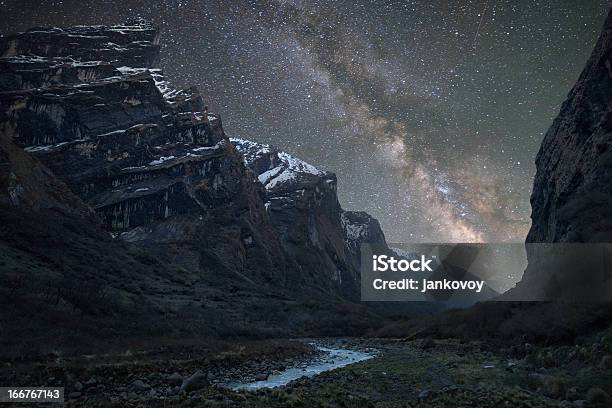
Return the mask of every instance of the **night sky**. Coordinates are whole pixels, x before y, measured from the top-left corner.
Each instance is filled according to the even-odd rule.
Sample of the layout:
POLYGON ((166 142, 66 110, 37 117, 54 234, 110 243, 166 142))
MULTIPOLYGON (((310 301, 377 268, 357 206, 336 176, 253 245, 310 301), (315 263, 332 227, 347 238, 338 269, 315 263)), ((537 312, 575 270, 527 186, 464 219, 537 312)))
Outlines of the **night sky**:
POLYGON ((610 3, 598 0, 570 1, 299 1, 196 0, 107 2, 96 0, 44 1, 0 0, 0 32, 11 33, 37 25, 112 24, 140 15, 162 27, 162 67, 169 80, 180 86, 197 85, 212 111, 221 115, 227 135, 270 143, 338 176, 339 198, 344 209, 367 211, 380 220, 389 242, 522 242, 530 225, 529 199, 535 168, 533 162, 543 136, 590 55, 610 3))

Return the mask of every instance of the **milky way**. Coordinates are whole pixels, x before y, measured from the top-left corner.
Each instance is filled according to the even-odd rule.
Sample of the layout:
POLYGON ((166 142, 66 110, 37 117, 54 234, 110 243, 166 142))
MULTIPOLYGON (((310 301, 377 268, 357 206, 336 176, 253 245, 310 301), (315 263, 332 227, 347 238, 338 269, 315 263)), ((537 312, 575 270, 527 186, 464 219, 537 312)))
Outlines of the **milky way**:
POLYGON ((534 171, 533 161, 542 137, 586 61, 609 6, 607 1, 426 1, 217 1, 138 1, 104 2, 82 0, 44 2, 0 1, 0 10, 17 18, 0 22, 3 33, 23 30, 34 25, 109 24, 141 15, 162 27, 162 67, 169 78, 180 86, 197 85, 212 110, 221 114, 227 134, 273 144, 321 168, 337 173, 341 205, 346 209, 367 211, 379 219, 390 242, 494 242, 523 241, 529 226, 529 198, 534 171))

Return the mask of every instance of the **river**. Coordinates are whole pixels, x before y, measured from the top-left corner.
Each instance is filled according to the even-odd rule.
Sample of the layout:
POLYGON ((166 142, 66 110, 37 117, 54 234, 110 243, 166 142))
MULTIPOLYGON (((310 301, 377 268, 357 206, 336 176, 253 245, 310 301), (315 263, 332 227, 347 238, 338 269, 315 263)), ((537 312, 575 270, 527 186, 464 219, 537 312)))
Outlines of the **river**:
POLYGON ((375 352, 367 351, 359 351, 341 348, 315 345, 316 349, 323 353, 304 366, 288 368, 277 374, 270 375, 266 380, 230 384, 229 387, 235 390, 254 390, 264 388, 272 388, 284 386, 294 380, 304 377, 313 377, 321 373, 370 359, 375 356, 375 352))

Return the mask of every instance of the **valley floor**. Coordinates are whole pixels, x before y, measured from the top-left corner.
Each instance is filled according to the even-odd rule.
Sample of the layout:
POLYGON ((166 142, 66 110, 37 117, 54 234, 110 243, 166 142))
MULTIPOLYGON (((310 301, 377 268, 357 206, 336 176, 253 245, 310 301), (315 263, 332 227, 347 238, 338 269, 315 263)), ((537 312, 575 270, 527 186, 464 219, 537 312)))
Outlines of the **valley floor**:
POLYGON ((288 340, 270 340, 234 343, 211 342, 175 344, 142 352, 126 352, 99 356, 87 356, 63 360, 60 356, 46 363, 4 363, 0 378, 2 384, 66 385, 67 406, 216 407, 538 407, 608 407, 612 383, 612 329, 580 340, 577 345, 547 347, 524 344, 507 348, 492 349, 484 342, 465 342, 453 339, 442 340, 420 339, 322 339, 318 343, 351 349, 378 350, 375 358, 321 374, 313 378, 294 381, 288 387, 235 392, 223 386, 229 382, 257 380, 288 367, 303 366, 316 357, 316 351, 304 341, 288 340), (193 377, 188 392, 181 390, 181 383, 199 370, 200 374, 193 377))

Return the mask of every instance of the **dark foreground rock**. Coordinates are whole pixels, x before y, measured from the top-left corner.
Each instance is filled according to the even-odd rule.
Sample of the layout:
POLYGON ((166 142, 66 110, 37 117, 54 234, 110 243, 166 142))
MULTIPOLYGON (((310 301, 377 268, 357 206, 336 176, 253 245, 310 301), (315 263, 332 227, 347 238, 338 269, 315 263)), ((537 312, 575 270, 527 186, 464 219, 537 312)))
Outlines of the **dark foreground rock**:
POLYGON ((135 406, 162 407, 166 406, 209 407, 243 406, 264 407, 318 406, 335 407, 411 406, 416 407, 468 406, 483 407, 607 407, 612 389, 608 371, 598 365, 612 345, 609 329, 596 335, 583 337, 578 344, 552 347, 526 344, 525 350, 519 353, 515 348, 490 348, 484 341, 429 340, 425 348, 423 342, 392 339, 340 339, 329 341, 331 346, 370 351, 376 350, 374 358, 322 373, 312 378, 300 378, 280 388, 251 391, 234 391, 226 387, 228 383, 242 379, 254 380, 286 367, 304 367, 322 357, 315 355, 303 343, 294 341, 238 342, 227 344, 172 345, 164 349, 144 351, 130 355, 124 353, 91 356, 85 361, 67 359, 62 365, 53 362, 38 361, 34 372, 30 367, 16 366, 16 376, 8 378, 0 375, 2 381, 22 381, 27 377, 31 381, 47 381, 54 385, 65 385, 69 398, 66 406, 135 406), (180 371, 185 377, 203 379, 187 390, 170 381, 180 371))

